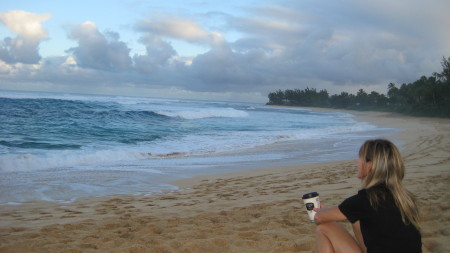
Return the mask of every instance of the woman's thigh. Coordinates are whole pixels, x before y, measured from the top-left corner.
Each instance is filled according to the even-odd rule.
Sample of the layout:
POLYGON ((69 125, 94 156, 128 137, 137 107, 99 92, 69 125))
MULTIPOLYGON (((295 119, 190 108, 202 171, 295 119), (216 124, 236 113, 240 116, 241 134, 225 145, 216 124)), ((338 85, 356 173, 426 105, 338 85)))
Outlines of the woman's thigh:
POLYGON ((363 252, 356 241, 354 237, 344 228, 340 225, 334 222, 325 223, 318 225, 316 230, 318 239, 318 244, 324 244, 322 245, 317 245, 318 252, 327 252, 327 248, 331 247, 332 248, 331 252, 337 252, 337 253, 341 252, 345 253, 358 252, 358 253, 363 252))

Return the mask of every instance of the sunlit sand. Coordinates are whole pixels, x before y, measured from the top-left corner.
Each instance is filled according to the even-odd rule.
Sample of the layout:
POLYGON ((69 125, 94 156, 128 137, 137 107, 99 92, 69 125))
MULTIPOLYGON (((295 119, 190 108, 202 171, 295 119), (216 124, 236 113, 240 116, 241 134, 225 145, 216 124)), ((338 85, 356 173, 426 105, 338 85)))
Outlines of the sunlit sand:
MULTIPOLYGON (((120 195, 98 198, 84 198, 70 204, 63 204, 40 202, 14 206, 0 206, 0 252, 232 252, 310 252, 314 250, 314 233, 315 225, 310 223, 301 201, 301 195, 313 191, 319 192, 323 203, 327 205, 335 205, 358 190, 360 184, 356 176, 356 161, 338 161, 332 162, 263 169, 223 175, 205 176, 174 182, 184 190, 149 196, 120 195)), ((360 120, 372 122, 382 127, 391 127, 403 129, 402 133, 388 137, 402 142, 401 149, 407 164, 405 186, 419 197, 423 216, 422 231, 424 252, 450 252, 448 237, 450 233, 450 183, 450 119, 419 118, 376 112, 353 112, 360 120)))

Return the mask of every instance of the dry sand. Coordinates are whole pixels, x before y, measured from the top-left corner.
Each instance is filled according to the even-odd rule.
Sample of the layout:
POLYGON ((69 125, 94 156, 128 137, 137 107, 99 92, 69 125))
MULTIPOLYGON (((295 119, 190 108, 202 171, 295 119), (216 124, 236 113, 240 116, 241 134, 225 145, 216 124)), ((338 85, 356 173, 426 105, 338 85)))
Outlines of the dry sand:
MULTIPOLYGON (((45 202, 33 203, 16 206, 0 206, 0 252, 314 252, 314 225, 309 222, 299 196, 306 192, 317 191, 321 194, 321 201, 328 205, 337 205, 346 197, 355 193, 361 187, 356 175, 356 161, 338 161, 333 162, 255 170, 241 173, 200 177, 174 183, 185 190, 149 196, 134 196, 122 195, 100 198, 87 198, 65 205, 45 202)), ((402 150, 407 166, 406 185, 420 200, 423 217, 422 230, 424 252, 450 252, 450 197, 450 120, 410 117, 387 113, 369 112, 353 112, 360 120, 372 122, 380 126, 405 129, 394 137, 404 143, 402 150)))

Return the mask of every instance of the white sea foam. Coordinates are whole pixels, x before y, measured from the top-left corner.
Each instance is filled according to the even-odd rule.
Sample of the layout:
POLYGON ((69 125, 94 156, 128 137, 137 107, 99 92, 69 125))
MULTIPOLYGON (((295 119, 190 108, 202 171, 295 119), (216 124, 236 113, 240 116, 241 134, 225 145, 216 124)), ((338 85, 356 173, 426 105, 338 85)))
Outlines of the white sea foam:
POLYGON ((179 111, 157 111, 158 114, 167 116, 171 117, 175 117, 192 120, 192 119, 215 118, 238 118, 247 117, 248 113, 244 111, 238 110, 231 108, 224 108, 214 109, 206 108, 204 109, 191 110, 179 111))
POLYGON ((150 160, 154 163, 158 163, 158 159, 165 158, 175 158, 180 157, 219 154, 225 152, 239 152, 239 150, 244 150, 289 141, 308 140, 328 138, 332 136, 369 131, 377 127, 363 122, 358 122, 354 124, 344 126, 307 129, 268 131, 249 131, 220 133, 212 133, 201 135, 189 135, 179 138, 174 139, 162 140, 152 143, 143 143, 138 146, 118 146, 108 149, 63 150, 61 150, 31 152, 23 154, 0 154, 0 171, 33 171, 57 168, 64 168, 84 166, 95 166, 101 164, 114 164, 122 162, 126 162, 150 160))

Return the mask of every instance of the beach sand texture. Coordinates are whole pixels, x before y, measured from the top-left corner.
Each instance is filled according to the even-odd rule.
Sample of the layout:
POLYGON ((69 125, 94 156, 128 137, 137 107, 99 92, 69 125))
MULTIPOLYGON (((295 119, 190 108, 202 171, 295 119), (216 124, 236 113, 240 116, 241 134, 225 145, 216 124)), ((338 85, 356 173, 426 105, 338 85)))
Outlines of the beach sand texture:
MULTIPOLYGON (((138 196, 120 195, 98 198, 84 198, 70 204, 62 204, 42 202, 13 206, 0 206, 0 252, 286 252, 314 252, 314 237, 315 225, 309 222, 301 200, 301 195, 311 191, 319 192, 323 203, 327 205, 337 205, 346 197, 356 193, 361 183, 356 177, 356 160, 357 150, 355 150, 355 161, 341 161, 255 170, 234 174, 206 176, 175 182, 183 191, 168 192, 151 196, 138 196)), ((402 151, 407 165, 405 184, 419 199, 423 216, 422 231, 424 252, 450 252, 450 193, 450 120, 410 117, 387 113, 371 112, 355 113, 360 120, 372 122, 380 126, 400 128, 405 130, 392 138, 403 141, 402 151)), ((342 223, 349 228, 348 222, 342 223)))

